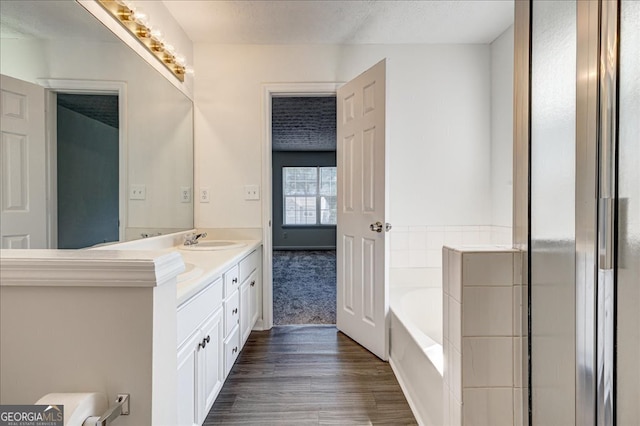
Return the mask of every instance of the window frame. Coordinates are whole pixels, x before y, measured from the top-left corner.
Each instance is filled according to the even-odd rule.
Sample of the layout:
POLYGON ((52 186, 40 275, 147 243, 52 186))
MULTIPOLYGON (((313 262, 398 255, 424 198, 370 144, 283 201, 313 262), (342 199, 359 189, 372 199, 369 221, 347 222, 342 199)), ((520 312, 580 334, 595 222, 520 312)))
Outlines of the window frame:
MULTIPOLYGON (((321 194, 321 169, 333 169, 337 172, 337 166, 281 166, 282 180, 282 228, 301 228, 308 229, 335 228, 338 223, 330 224, 321 224, 321 215, 322 211, 321 206, 321 199, 329 196, 321 194), (286 178, 285 169, 299 169, 305 168, 316 169, 315 190, 316 188, 315 195, 299 195, 302 197, 315 198, 315 207, 316 219, 315 223, 303 224, 294 224, 286 223, 287 217, 286 203, 287 197, 295 197, 295 195, 288 195, 285 188, 286 178)), ((336 194, 331 196, 337 198, 337 181, 336 184, 336 194)))

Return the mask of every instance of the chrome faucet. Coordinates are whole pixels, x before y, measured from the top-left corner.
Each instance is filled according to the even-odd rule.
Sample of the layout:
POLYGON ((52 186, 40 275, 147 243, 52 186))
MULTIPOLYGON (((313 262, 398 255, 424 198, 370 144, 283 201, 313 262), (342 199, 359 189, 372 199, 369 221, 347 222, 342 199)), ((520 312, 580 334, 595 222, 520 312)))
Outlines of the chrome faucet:
POLYGON ((204 233, 189 234, 185 236, 185 240, 184 245, 186 246, 198 244, 199 239, 207 237, 207 232, 202 232, 204 233))

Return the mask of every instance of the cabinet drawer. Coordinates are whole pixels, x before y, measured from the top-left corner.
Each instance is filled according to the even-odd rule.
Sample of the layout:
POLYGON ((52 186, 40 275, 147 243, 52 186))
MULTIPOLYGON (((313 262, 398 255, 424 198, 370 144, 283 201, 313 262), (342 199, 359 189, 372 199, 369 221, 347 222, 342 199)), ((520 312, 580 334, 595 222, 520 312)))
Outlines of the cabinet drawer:
POLYGON ((200 324, 204 320, 219 307, 222 306, 222 279, 217 279, 198 294, 177 309, 177 342, 178 346, 193 333, 200 324))
POLYGON ((236 325, 239 324, 239 292, 235 291, 232 295, 227 298, 224 303, 225 317, 225 336, 228 336, 236 325))
POLYGON ((255 250, 241 261, 239 265, 239 269, 240 281, 242 284, 251 274, 251 273, 257 269, 261 261, 260 256, 260 250, 255 250))
POLYGON ((224 274, 224 285, 225 289, 224 296, 226 298, 239 288, 239 276, 238 271, 239 269, 237 265, 235 265, 226 272, 224 274))
POLYGON ((225 340, 225 377, 228 375, 234 363, 238 356, 240 350, 239 331, 239 327, 236 327, 234 332, 225 340))

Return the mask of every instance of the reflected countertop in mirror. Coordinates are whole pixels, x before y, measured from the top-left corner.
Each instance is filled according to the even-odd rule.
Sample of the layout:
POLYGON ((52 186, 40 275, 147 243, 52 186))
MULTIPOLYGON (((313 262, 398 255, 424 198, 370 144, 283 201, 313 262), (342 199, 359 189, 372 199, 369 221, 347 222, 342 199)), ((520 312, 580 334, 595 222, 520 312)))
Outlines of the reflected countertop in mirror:
MULTIPOLYGON (((47 228, 46 245, 33 244, 38 238, 2 240, 2 248, 79 248, 115 240, 99 231, 105 219, 99 215, 115 207, 103 208, 81 194, 82 189, 103 191, 101 175, 101 154, 90 147, 100 138, 89 136, 78 136, 77 125, 68 132, 87 142, 89 148, 71 148, 70 163, 88 163, 84 173, 97 172, 93 178, 76 175, 70 181, 60 177, 63 152, 57 159, 57 150, 65 136, 56 132, 60 120, 67 115, 67 104, 59 111, 58 94, 108 94, 117 96, 117 120, 100 120, 100 106, 72 112, 82 115, 85 122, 115 134, 117 139, 117 186, 116 190, 118 240, 128 240, 193 228, 193 103, 185 95, 107 29, 75 1, 24 1, 0 2, 0 44, 0 73, 4 76, 44 87, 46 108, 45 125, 47 138, 43 141, 48 172, 39 186, 30 190, 29 197, 45 197, 47 228), (72 197, 61 197, 68 185, 73 185, 72 197), (63 238, 72 231, 80 237, 63 238), (63 246, 62 241, 73 240, 69 246, 63 246)), ((6 173, 16 173, 17 167, 3 167, 3 191, 11 177, 6 173)), ((21 235, 25 232, 2 228, 2 235, 21 235)))

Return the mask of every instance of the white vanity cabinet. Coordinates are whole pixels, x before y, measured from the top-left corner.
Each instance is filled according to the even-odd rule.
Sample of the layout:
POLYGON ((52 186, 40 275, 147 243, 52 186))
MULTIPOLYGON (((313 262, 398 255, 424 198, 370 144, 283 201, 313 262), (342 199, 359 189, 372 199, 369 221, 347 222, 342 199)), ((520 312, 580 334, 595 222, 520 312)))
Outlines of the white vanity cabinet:
POLYGON ((262 247, 258 247, 236 263, 225 268, 220 276, 179 306, 177 316, 178 358, 178 425, 201 425, 204 421, 251 331, 260 315, 262 247))
POLYGON ((220 390, 225 377, 223 348, 222 344, 224 333, 224 327, 222 303, 222 280, 218 279, 209 285, 205 289, 179 308, 178 313, 177 331, 179 344, 177 357, 178 371, 178 425, 199 425, 203 423, 207 414, 220 390))

